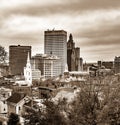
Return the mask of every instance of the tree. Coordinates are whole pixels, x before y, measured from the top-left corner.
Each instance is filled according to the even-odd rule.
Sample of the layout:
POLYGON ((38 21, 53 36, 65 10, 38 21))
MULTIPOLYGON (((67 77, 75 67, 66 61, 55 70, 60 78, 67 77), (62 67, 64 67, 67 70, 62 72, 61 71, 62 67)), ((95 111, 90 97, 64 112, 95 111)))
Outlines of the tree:
POLYGON ((98 112, 100 109, 100 103, 98 99, 98 91, 96 90, 95 92, 94 88, 95 89, 91 84, 89 85, 83 87, 85 88, 82 88, 77 98, 73 103, 71 110, 71 113, 69 114, 70 124, 73 125, 97 125, 98 119, 98 112))
POLYGON ((44 103, 45 108, 44 111, 38 110, 40 111, 34 112, 32 112, 29 118, 29 123, 25 124, 26 125, 36 125, 34 124, 41 125, 67 125, 67 120, 65 118, 64 114, 62 113, 63 105, 61 104, 65 104, 61 101, 59 101, 56 105, 53 101, 49 100, 46 100, 44 103))
POLYGON ((120 125, 120 84, 117 85, 116 83, 117 86, 115 87, 114 85, 115 89, 114 87, 110 93, 109 97, 108 101, 109 99, 108 103, 107 103, 102 111, 103 116, 102 114, 102 120, 105 121, 110 125, 120 125))
POLYGON ((42 125, 49 125, 47 124, 52 125, 67 125, 67 119, 65 117, 63 112, 64 112, 63 106, 64 108, 65 104, 63 101, 64 100, 59 100, 57 104, 55 104, 55 103, 51 101, 47 101, 45 102, 46 108, 46 112, 44 116, 45 116, 44 119, 45 117, 44 122, 44 124, 42 125))
POLYGON ((4 48, 4 46, 3 48, 0 44, 0 63, 5 63, 7 55, 7 53, 4 48))
POLYGON ((77 97, 71 106, 71 111, 69 115, 68 114, 70 125, 105 125, 103 124, 112 125, 119 125, 120 123, 120 84, 116 79, 115 81, 115 76, 108 76, 104 78, 100 78, 91 79, 87 80, 86 84, 84 84, 82 85, 77 97))
POLYGON ((9 117, 8 124, 9 125, 19 125, 19 116, 17 114, 11 113, 9 117))
POLYGON ((120 82, 117 80, 119 80, 116 75, 114 76, 115 75, 111 76, 99 77, 91 78, 87 79, 87 81, 78 85, 80 85, 80 90, 72 103, 67 104, 66 100, 65 99, 58 101, 58 103, 57 104, 52 102, 50 99, 45 101, 44 104, 46 108, 45 107, 45 112, 42 112, 40 111, 36 113, 33 113, 31 118, 30 119, 30 123, 32 123, 28 125, 33 125, 36 123, 40 124, 41 125, 86 125, 120 125, 120 82))

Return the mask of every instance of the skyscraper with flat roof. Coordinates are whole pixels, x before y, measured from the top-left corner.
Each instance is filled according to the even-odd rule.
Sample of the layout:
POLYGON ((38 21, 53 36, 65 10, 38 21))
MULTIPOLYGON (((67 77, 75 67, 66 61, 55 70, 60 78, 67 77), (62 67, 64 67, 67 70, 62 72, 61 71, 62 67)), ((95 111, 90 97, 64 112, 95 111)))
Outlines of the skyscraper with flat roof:
POLYGON ((23 74, 24 70, 25 65, 26 67, 28 53, 29 51, 29 55, 31 59, 31 46, 23 46, 17 45, 19 46, 11 45, 13 46, 9 46, 9 61, 10 73, 13 75, 18 75, 23 74))
POLYGON ((61 73, 63 73, 65 69, 65 65, 67 64, 67 32, 63 30, 47 30, 49 31, 45 31, 44 34, 44 50, 45 54, 51 55, 55 55, 59 57, 62 63, 61 66, 61 73))

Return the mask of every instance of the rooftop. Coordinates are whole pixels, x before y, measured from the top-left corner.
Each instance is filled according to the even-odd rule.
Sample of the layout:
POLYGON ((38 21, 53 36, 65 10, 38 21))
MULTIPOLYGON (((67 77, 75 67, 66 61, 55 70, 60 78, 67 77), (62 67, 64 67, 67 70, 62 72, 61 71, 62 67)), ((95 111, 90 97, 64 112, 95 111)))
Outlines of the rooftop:
POLYGON ((48 30, 44 32, 46 33, 51 33, 53 32, 58 33, 56 32, 60 33, 58 32, 68 33, 64 30, 59 30, 51 29, 53 30, 48 29, 48 30))
POLYGON ((46 59, 61 59, 56 56, 57 55, 53 55, 51 54, 52 55, 45 54, 37 54, 31 58, 37 58, 44 59, 48 60, 46 59))
POLYGON ((14 93, 12 96, 7 99, 7 102, 17 103, 21 101, 25 96, 25 94, 21 93, 14 93))
POLYGON ((72 71, 68 73, 70 74, 73 75, 71 74, 78 75, 89 75, 89 73, 85 71, 72 71))

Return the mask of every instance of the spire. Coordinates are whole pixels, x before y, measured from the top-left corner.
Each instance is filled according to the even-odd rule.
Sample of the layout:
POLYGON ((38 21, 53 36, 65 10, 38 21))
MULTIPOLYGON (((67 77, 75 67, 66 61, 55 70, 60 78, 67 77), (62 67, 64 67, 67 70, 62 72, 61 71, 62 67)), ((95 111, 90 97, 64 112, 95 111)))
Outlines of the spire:
POLYGON ((70 32, 69 39, 67 45, 68 48, 71 49, 75 48, 75 43, 73 41, 73 37, 71 33, 70 32))
POLYGON ((65 71, 63 72, 68 72, 68 65, 66 63, 65 67, 65 71))
POLYGON ((70 33, 68 42, 73 43, 73 37, 71 33, 70 33))
POLYGON ((29 53, 28 51, 27 62, 28 63, 30 63, 30 60, 29 53))
POLYGON ((70 32, 69 40, 72 41, 73 41, 73 37, 71 33, 70 32))

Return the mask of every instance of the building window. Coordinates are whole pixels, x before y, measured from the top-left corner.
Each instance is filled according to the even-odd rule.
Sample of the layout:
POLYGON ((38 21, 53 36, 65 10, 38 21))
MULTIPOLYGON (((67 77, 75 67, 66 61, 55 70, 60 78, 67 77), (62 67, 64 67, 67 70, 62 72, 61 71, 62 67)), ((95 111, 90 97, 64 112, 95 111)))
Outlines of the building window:
POLYGON ((5 93, 4 92, 3 97, 5 97, 5 93))
POLYGON ((19 105, 19 110, 21 110, 21 107, 19 105))

